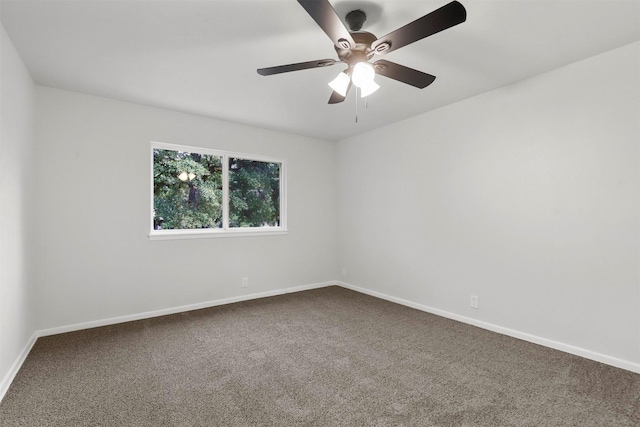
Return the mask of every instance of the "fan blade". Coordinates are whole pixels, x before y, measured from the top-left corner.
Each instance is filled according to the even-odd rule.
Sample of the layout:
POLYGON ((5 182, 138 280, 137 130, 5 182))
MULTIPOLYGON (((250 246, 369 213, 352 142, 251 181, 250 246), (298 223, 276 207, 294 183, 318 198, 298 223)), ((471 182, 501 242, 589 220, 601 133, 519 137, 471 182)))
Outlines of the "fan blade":
POLYGON ((265 68, 257 69, 258 74, 265 76, 289 72, 314 68, 324 67, 334 65, 336 61, 332 59, 326 59, 322 60, 318 60, 299 63, 285 65, 265 68))
POLYGON ((347 49, 357 46, 348 30, 340 19, 328 0, 298 0, 298 2, 316 22, 329 37, 333 42, 336 47, 343 49, 347 49))
POLYGON ((431 84, 436 78, 435 76, 407 67, 399 64, 384 60, 378 60, 373 65, 375 72, 380 75, 408 84, 421 89, 431 84))
POLYGON ((456 0, 402 27, 378 39, 371 44, 371 48, 379 54, 387 53, 400 48, 463 22, 466 20, 466 11, 463 5, 456 0))
POLYGON ((335 104, 340 103, 344 101, 346 97, 344 97, 338 93, 334 91, 333 91, 328 102, 328 104, 335 104))
MULTIPOLYGON (((329 100, 328 104, 335 104, 343 102, 346 98, 346 94, 344 97, 335 91, 333 91, 329 100)), ((350 82, 347 88, 347 95, 352 85, 350 82)))

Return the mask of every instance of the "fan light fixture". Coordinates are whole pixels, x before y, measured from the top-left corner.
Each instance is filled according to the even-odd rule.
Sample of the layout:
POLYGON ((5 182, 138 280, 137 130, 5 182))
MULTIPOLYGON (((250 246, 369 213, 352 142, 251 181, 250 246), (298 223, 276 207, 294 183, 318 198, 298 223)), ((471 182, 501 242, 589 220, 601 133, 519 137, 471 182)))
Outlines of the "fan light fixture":
POLYGON ((360 87, 361 97, 366 97, 371 94, 378 90, 380 86, 372 80, 371 81, 361 86, 360 87))
POLYGON ((354 65, 352 79, 353 84, 361 90, 361 97, 365 97, 373 93, 378 90, 380 86, 374 82, 375 73, 374 68, 369 64, 365 62, 359 62, 354 65))
POLYGON ((355 86, 361 88, 367 85, 374 80, 375 72, 372 66, 364 62, 357 62, 353 68, 352 81, 355 86))
POLYGON ((338 93, 345 98, 351 80, 349 76, 345 73, 341 72, 334 80, 329 83, 329 85, 334 91, 338 93))
POLYGON ((345 97, 349 87, 349 83, 351 82, 360 89, 361 97, 365 97, 377 91, 380 87, 374 80, 375 76, 375 72, 372 66, 365 62, 357 62, 353 68, 352 76, 350 78, 345 72, 341 72, 329 85, 333 90, 342 96, 345 97))

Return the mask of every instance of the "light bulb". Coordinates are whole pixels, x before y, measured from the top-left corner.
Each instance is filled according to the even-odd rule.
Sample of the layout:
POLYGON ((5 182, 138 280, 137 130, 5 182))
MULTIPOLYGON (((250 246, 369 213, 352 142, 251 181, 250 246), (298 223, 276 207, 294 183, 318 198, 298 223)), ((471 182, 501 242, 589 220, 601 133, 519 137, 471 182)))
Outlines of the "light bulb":
POLYGON ((358 87, 361 88, 373 82, 375 76, 375 72, 372 66, 365 62, 357 62, 353 68, 352 79, 353 84, 358 87))
POLYGON ((191 171, 188 175, 188 177, 190 181, 192 180, 197 176, 193 173, 191 171))
POLYGON ((345 98, 351 80, 348 75, 343 72, 341 72, 335 79, 328 84, 334 91, 338 93, 345 98))
POLYGON ((182 172, 182 174, 181 172, 179 176, 178 174, 178 178, 182 181, 186 181, 188 179, 188 175, 187 172, 182 172))

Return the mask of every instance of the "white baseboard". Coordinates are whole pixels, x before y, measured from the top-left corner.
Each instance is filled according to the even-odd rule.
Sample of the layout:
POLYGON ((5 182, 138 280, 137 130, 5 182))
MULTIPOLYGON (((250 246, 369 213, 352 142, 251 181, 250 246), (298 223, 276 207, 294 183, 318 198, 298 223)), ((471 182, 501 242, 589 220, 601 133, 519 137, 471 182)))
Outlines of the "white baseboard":
POLYGON ((152 311, 98 320, 51 328, 37 331, 38 337, 53 335, 98 327, 151 318, 207 308, 255 299, 280 295, 336 285, 336 282, 332 281, 275 290, 238 296, 192 304, 152 311))
POLYGON ((250 294, 170 308, 111 318, 39 330, 35 331, 14 363, 9 371, 4 377, 0 383, 0 402, 1 402, 18 372, 38 338, 46 336, 121 323, 179 313, 255 299, 274 296, 337 285, 336 281, 326 282, 306 285, 250 294))
POLYGON ((478 320, 406 300, 338 281, 325 282, 269 291, 181 306, 129 315, 39 330, 35 331, 10 369, 0 383, 0 401, 2 401, 12 382, 38 338, 46 336, 109 325, 179 313, 255 299, 280 295, 325 287, 335 285, 419 310, 509 336, 562 351, 633 372, 640 373, 640 364, 620 359, 578 347, 544 338, 478 320))
POLYGON ((478 327, 505 335, 565 352, 636 373, 640 373, 640 364, 599 353, 593 351, 545 338, 508 328, 460 315, 431 307, 378 292, 370 290, 342 282, 336 282, 340 286, 352 290, 422 311, 478 327))
POLYGON ((0 383, 0 402, 1 402, 8 390, 15 377, 22 366, 27 357, 36 341, 38 337, 37 332, 34 332, 13 364, 10 369, 4 377, 0 383))

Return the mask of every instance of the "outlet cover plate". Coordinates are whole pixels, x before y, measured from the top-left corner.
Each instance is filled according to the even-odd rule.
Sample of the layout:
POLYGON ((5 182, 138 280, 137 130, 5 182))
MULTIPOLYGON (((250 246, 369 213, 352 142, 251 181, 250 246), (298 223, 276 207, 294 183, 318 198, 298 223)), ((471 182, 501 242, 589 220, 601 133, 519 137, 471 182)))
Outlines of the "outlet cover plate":
POLYGON ((477 309, 479 308, 479 297, 474 295, 471 295, 470 298, 470 307, 477 309))

